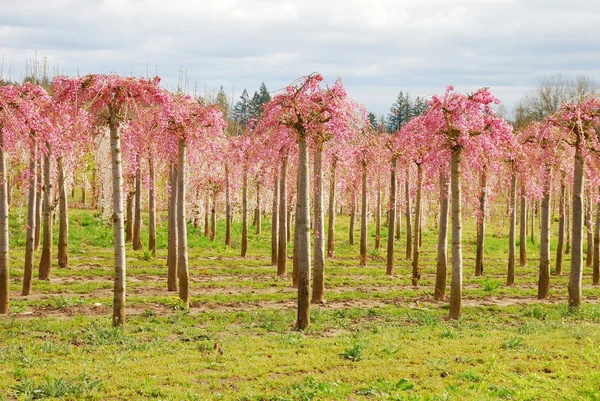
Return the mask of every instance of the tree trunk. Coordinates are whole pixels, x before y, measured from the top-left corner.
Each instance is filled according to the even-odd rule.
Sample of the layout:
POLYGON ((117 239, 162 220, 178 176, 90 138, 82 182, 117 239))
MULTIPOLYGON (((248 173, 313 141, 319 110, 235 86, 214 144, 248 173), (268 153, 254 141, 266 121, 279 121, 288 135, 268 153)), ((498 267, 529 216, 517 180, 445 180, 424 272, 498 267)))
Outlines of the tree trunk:
POLYGON ((565 239, 565 219, 566 215, 565 206, 566 188, 564 172, 561 175, 560 199, 559 202, 559 220, 558 241, 557 248, 555 274, 558 276, 562 275, 562 271, 563 251, 565 239))
POLYGON ((362 187, 361 217, 360 245, 360 266, 367 266, 367 166, 366 162, 363 162, 362 187))
POLYGON ((168 253, 167 257, 168 269, 168 291, 178 291, 178 285, 177 281, 178 241, 177 214, 177 204, 178 200, 177 189, 177 177, 178 175, 177 168, 173 162, 170 169, 169 186, 170 184, 170 193, 168 213, 168 253))
MULTIPOLYGON (((216 235, 217 224, 216 220, 217 194, 213 193, 212 205, 211 212, 211 224, 210 241, 213 242, 215 241, 216 235)), ((227 218, 229 216, 226 216, 226 220, 227 218)))
POLYGON ((259 235, 261 234, 261 223, 262 225, 261 216, 261 205, 260 186, 260 182, 257 182, 256 187, 256 198, 257 204, 256 202, 255 216, 256 234, 259 235))
POLYGON ((572 211, 573 215, 572 222, 572 252, 570 277, 568 287, 569 308, 578 308, 582 303, 582 285, 583 263, 583 199, 584 181, 585 161, 582 155, 579 137, 575 145, 576 151, 574 161, 574 165, 572 211))
POLYGON ((58 160, 58 173, 59 207, 59 226, 58 249, 58 265, 62 268, 68 267, 68 209, 67 192, 65 182, 64 166, 62 156, 58 160))
POLYGON ((248 239, 248 175, 247 170, 248 168, 246 164, 243 173, 242 196, 242 229, 241 252, 241 257, 247 257, 248 239))
POLYGON ((327 257, 333 257, 335 253, 335 241, 334 237, 335 231, 336 209, 335 205, 336 187, 336 174, 337 158, 333 158, 331 162, 330 173, 330 182, 328 212, 328 223, 327 246, 327 257))
POLYGON ((355 241, 354 237, 356 213, 355 195, 353 192, 352 196, 351 207, 351 211, 349 227, 349 245, 355 245, 355 241))
POLYGON ((35 230, 34 247, 34 251, 37 251, 39 249, 42 227, 42 167, 42 158, 36 162, 37 169, 36 176, 36 186, 35 209, 35 230))
POLYGON ((475 266, 475 276, 480 276, 483 274, 484 266, 484 254, 485 232, 485 220, 487 204, 487 167, 484 167, 480 177, 480 187, 481 187, 479 199, 479 214, 477 217, 477 238, 475 266))
POLYGON ((323 201, 323 182, 322 159, 322 144, 318 144, 314 154, 314 175, 315 179, 314 206, 314 252, 313 275, 312 303, 321 304, 324 302, 324 262, 325 258, 324 245, 324 224, 323 201))
MULTIPOLYGON (((226 183, 226 221, 225 244, 226 247, 231 247, 231 225, 232 221, 231 216, 231 211, 230 188, 230 184, 229 169, 228 164, 225 165, 226 183)), ((247 229, 246 232, 247 235, 247 229)))
POLYGON ((274 177, 274 187, 272 208, 271 229, 271 266, 278 266, 278 241, 279 229, 278 225, 279 219, 278 213, 279 181, 279 175, 277 170, 275 170, 274 177))
POLYGON ((462 149, 459 147, 453 147, 451 154, 451 180, 452 202, 452 268, 451 289, 449 309, 449 317, 452 319, 459 319, 462 312, 462 248, 461 193, 461 155, 462 149))
POLYGON ((535 216, 537 209, 537 207, 536 202, 531 201, 531 240, 532 244, 535 244, 535 216))
MULTIPOLYGON (((298 288, 299 277, 298 266, 299 251, 298 250, 299 237, 298 224, 298 219, 296 218, 294 223, 295 225, 294 231, 293 250, 293 259, 292 280, 293 288, 298 288)), ((296 201, 296 217, 298 214, 298 205, 296 201)))
POLYGON ((37 142, 35 133, 31 133, 30 138, 32 141, 30 152, 29 173, 28 211, 27 221, 26 242, 25 249, 24 272, 22 295, 26 296, 30 294, 32 285, 33 267, 34 248, 36 225, 36 205, 37 183, 36 165, 37 163, 37 142))
POLYGON ((510 215, 509 238, 509 256, 507 278, 507 285, 512 286, 514 282, 516 259, 516 193, 517 193, 516 189, 517 181, 516 174, 514 171, 512 174, 510 190, 510 215))
POLYGON ((380 185, 378 185, 377 194, 377 198, 376 203, 377 201, 376 210, 376 230, 375 245, 375 249, 378 250, 380 249, 381 237, 381 190, 380 185))
POLYGON ((155 181, 154 162, 152 157, 149 157, 148 161, 149 169, 149 205, 149 220, 148 224, 149 234, 149 240, 148 244, 149 249, 154 256, 156 252, 156 217, 155 194, 155 181))
POLYGON ((540 258, 539 273, 538 290, 537 299, 544 299, 549 296, 550 280, 550 219, 551 175, 552 173, 550 165, 546 169, 546 181, 544 187, 544 197, 542 201, 541 212, 540 246, 540 258))
POLYGON ((395 235, 396 238, 399 242, 401 239, 401 223, 402 219, 401 206, 401 186, 400 182, 399 177, 397 177, 396 186, 396 215, 397 217, 395 235))
POLYGON ((600 201, 597 204, 597 209, 595 229, 594 236, 594 245, 593 268, 593 285, 596 286, 600 284, 600 201))
POLYGON ((422 186, 423 176, 423 169, 421 164, 417 164, 417 188, 415 212, 413 253, 412 270, 412 285, 418 287, 421 276, 421 271, 422 269, 419 264, 420 260, 420 243, 421 221, 422 186))
POLYGON ((387 250, 387 254, 386 275, 393 275, 394 269, 394 242, 396 223, 396 195, 397 191, 396 186, 396 169, 397 159, 394 155, 391 160, 390 179, 390 191, 389 212, 388 227, 387 250))
POLYGON ((593 214, 592 207, 591 197, 588 190, 588 196, 586 200, 586 210, 587 208, 586 217, 587 239, 586 266, 587 267, 592 267, 593 265, 594 252, 593 243, 592 215, 593 214))
POLYGON ((209 237, 210 235, 209 220, 209 211, 210 207, 209 196, 208 191, 205 196, 204 209, 204 237, 209 237))
POLYGON ((126 282, 126 256, 123 221, 123 205, 121 145, 121 138, 118 127, 117 114, 115 107, 110 107, 110 126, 111 146, 113 197, 113 217, 115 266, 114 287, 113 315, 112 324, 115 327, 125 325, 126 282))
POLYGON ((53 232, 52 207, 52 194, 51 165, 51 151, 49 148, 47 152, 44 156, 43 178, 44 182, 43 189, 42 220, 43 228, 42 249, 42 253, 38 269, 39 280, 49 280, 51 271, 53 239, 52 236, 53 232))
POLYGON ((310 325, 310 304, 309 300, 310 280, 310 233, 309 186, 308 163, 308 153, 305 132, 299 132, 298 172, 297 203, 298 206, 296 218, 297 222, 298 242, 298 312, 297 317, 296 330, 304 330, 310 325))
POLYGON ((9 255, 9 226, 8 213, 9 209, 8 198, 8 191, 7 184, 8 180, 6 162, 6 156, 4 150, 4 134, 0 131, 0 314, 6 314, 9 310, 9 292, 10 283, 9 264, 10 260, 9 255))
MULTIPOLYGON (((526 231, 527 223, 527 203, 525 195, 525 187, 523 183, 521 186, 520 225, 520 233, 519 237, 520 241, 519 247, 520 257, 520 266, 527 266, 527 235, 526 231)), ((532 215, 533 217, 533 212, 534 202, 531 202, 531 207, 532 215)), ((533 228, 533 222, 532 225, 533 228)))
POLYGON ((449 195, 448 176, 446 171, 441 171, 439 188, 440 194, 440 209, 439 218, 438 241, 438 251, 437 260, 436 279, 434 297, 436 300, 443 301, 445 298, 447 279, 448 247, 448 231, 449 203, 450 199, 449 195))
POLYGON ((287 165, 288 161, 287 156, 284 156, 281 161, 281 171, 279 187, 279 218, 278 259, 278 263, 277 276, 283 276, 286 274, 287 266, 287 199, 286 187, 287 165))
POLYGON ((92 197, 91 201, 91 205, 92 209, 97 209, 98 199, 97 176, 96 172, 96 168, 92 168, 91 190, 91 195, 92 197))
POLYGON ((127 192, 126 205, 126 211, 127 215, 125 225, 125 242, 131 242, 133 237, 133 220, 134 212, 133 214, 134 195, 135 195, 134 191, 127 192))
POLYGON ((188 261, 187 233, 185 199, 186 194, 185 175, 186 144, 184 139, 179 139, 178 150, 178 160, 177 189, 177 201, 178 255, 177 270, 179 285, 179 298, 189 307, 189 284, 188 261))
POLYGON ((142 249, 141 236, 141 226, 142 222, 141 215, 141 168, 140 163, 139 156, 136 156, 137 162, 136 176, 135 183, 136 181, 135 202, 135 215, 134 220, 132 245, 134 250, 138 250, 142 249))
MULTIPOLYGON (((571 246, 571 215, 570 204, 565 200, 565 208, 566 228, 565 226, 566 237, 565 254, 570 254, 571 246)), ((567 194, 566 198, 568 198, 568 191, 567 194)))
POLYGON ((406 249, 406 259, 410 260, 412 256, 412 240, 413 236, 412 232, 411 211, 410 186, 409 188, 409 174, 410 170, 408 168, 406 172, 405 185, 405 197, 406 205, 405 214, 405 218, 407 229, 406 236, 407 240, 406 249))

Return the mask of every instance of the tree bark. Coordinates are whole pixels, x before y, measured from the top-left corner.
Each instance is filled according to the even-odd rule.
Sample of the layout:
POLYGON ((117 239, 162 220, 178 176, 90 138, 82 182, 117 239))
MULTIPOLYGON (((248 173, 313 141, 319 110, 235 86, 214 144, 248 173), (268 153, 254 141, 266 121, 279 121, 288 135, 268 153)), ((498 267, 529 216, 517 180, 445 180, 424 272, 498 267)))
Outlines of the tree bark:
POLYGON ((261 226, 262 222, 261 215, 261 205, 260 186, 260 182, 257 181, 256 188, 256 198, 255 221, 256 229, 255 234, 260 235, 261 233, 261 226))
POLYGON ((138 250, 142 249, 141 236, 141 227, 142 223, 141 214, 141 168, 140 163, 139 156, 136 156, 137 161, 136 176, 135 183, 136 181, 135 202, 135 215, 134 220, 132 245, 134 250, 138 250))
POLYGON ((356 194, 352 193, 351 210, 349 228, 349 245, 355 245, 354 233, 355 229, 356 210, 355 195, 356 194))
POLYGON ((274 187, 272 208, 271 229, 271 266, 278 266, 278 239, 279 229, 278 225, 279 221, 278 211, 279 183, 279 172, 275 169, 274 178, 274 187))
POLYGON ((462 149, 459 147, 454 147, 451 152, 451 180, 452 202, 452 267, 451 290, 449 308, 449 317, 452 319, 459 319, 462 312, 462 232, 461 209, 461 157, 462 149))
POLYGON ((438 240, 438 249, 436 275, 436 279, 434 295, 434 299, 441 301, 445 299, 447 279, 448 249, 448 234, 449 204, 450 198, 449 193, 448 176, 446 171, 441 171, 439 188, 440 194, 440 210, 439 217, 438 240))
POLYGON ((314 175, 315 179, 314 204, 314 251, 313 274, 312 303, 321 304, 324 302, 324 263, 325 259, 324 244, 324 224, 323 201, 323 182, 322 159, 322 144, 317 144, 314 154, 314 175))
POLYGON ((131 191, 127 193, 126 204, 126 211, 127 215, 125 225, 125 242, 131 242, 133 237, 133 224, 134 217, 133 209, 135 191, 131 191))
POLYGON ((28 210, 25 252, 23 286, 21 295, 26 296, 30 294, 32 285, 34 248, 36 225, 36 206, 37 184, 36 163, 37 165, 37 141, 35 133, 31 132, 30 137, 32 142, 30 150, 29 175, 28 210))
POLYGON ((330 173, 330 180, 328 212, 328 223, 327 246, 327 257, 333 257, 335 253, 335 241, 334 237, 335 233, 336 208, 335 204, 336 188, 336 176, 337 158, 334 157, 331 162, 330 173))
POLYGON ((42 169, 43 159, 38 159, 36 165, 36 186, 35 209, 35 230, 34 247, 34 251, 37 251, 39 249, 41 236, 42 226, 42 186, 43 178, 42 169))
MULTIPOLYGON (((525 195, 525 188, 524 184, 521 184, 520 221, 520 233, 519 238, 520 242, 519 247, 519 256, 520 266, 527 266, 527 234, 526 230, 527 224, 527 201, 525 195)), ((531 202, 532 217, 533 213, 534 202, 531 202)))
POLYGON ((406 236, 407 240, 406 249, 406 259, 410 260, 412 256, 412 240, 413 236, 412 232, 411 211, 411 201, 410 197, 409 176, 410 171, 407 167, 406 173, 405 184, 405 197, 406 205, 405 214, 405 218, 407 229, 406 236))
POLYGON ((9 266, 10 262, 9 253, 9 226, 8 213, 9 209, 7 184, 8 180, 6 161, 6 155, 4 149, 4 134, 0 128, 0 314, 5 314, 9 312, 10 284, 10 277, 9 266))
POLYGON ((279 218, 278 259, 278 263, 277 276, 283 276, 286 274, 287 266, 287 199, 286 187, 287 165, 288 161, 287 156, 283 156, 281 162, 281 171, 279 187, 279 218))
POLYGON ((544 185, 544 197, 542 201, 541 212, 540 246, 540 258, 539 273, 538 290, 537 299, 544 299, 549 296, 550 282, 550 213, 551 191, 551 175, 552 173, 550 165, 546 169, 546 181, 544 185))
POLYGON ((381 239, 381 190, 380 185, 378 185, 377 194, 377 198, 376 203, 377 201, 376 210, 376 230, 375 245, 375 249, 378 250, 380 249, 381 239))
POLYGON ((112 324, 114 327, 123 326, 125 322, 126 286, 126 256, 123 219, 123 205, 121 145, 121 139, 117 117, 117 111, 114 107, 110 107, 109 113, 109 122, 111 141, 112 174, 113 188, 113 217, 115 266, 114 287, 113 315, 112 324))
POLYGON ((39 280, 49 280, 51 271, 53 239, 52 200, 51 160, 52 156, 50 147, 48 144, 48 150, 44 157, 43 176, 44 184, 42 189, 43 193, 42 216, 43 231, 42 246, 42 253, 38 269, 39 280))
POLYGON ((149 220, 148 224, 149 234, 148 240, 149 239, 148 245, 149 249, 154 256, 156 252, 156 217, 155 194, 155 181, 154 162, 153 157, 148 157, 149 173, 149 184, 148 182, 149 190, 149 220))
POLYGON ((401 223, 402 219, 401 204, 401 185, 399 178, 400 177, 397 177, 396 186, 396 213, 397 219, 396 224, 395 237, 399 242, 401 239, 401 223))
POLYGON ((176 165, 172 163, 170 170, 169 185, 170 183, 170 193, 168 213, 168 253, 167 257, 168 269, 168 291, 178 291, 178 285, 177 281, 178 241, 177 214, 178 195, 177 194, 177 178, 178 174, 176 165))
POLYGON ((210 206, 208 190, 205 196, 204 209, 204 237, 209 237, 210 235, 209 220, 209 214, 210 206))
POLYGON ((597 210, 595 227, 594 238, 594 245, 593 268, 593 285, 596 286, 600 284, 600 200, 597 204, 597 210))
POLYGON ((509 238, 509 255, 507 277, 507 285, 512 286, 514 283, 515 274, 516 256, 516 192, 517 179, 515 171, 512 174, 510 190, 510 215, 509 238))
POLYGON ((572 208, 573 217, 572 220, 572 252, 570 277, 568 287, 569 308, 578 308, 582 303, 582 285, 583 263, 583 198, 584 182, 585 160, 581 152, 581 148, 580 139, 578 138, 575 145, 576 151, 574 161, 574 170, 572 208))
POLYGON ((297 222, 298 242, 298 312, 297 317, 296 330, 304 330, 310 325, 310 304, 309 300, 310 280, 310 229, 309 186, 308 163, 308 153, 305 132, 299 132, 298 172, 297 205, 298 205, 296 218, 297 222))
MULTIPOLYGON (((565 199, 565 204, 566 212, 565 210, 566 226, 565 230, 566 234, 566 237, 565 254, 570 254, 571 246, 571 214, 570 205, 565 199)), ((567 188, 567 199, 569 195, 567 188)))
POLYGON ((241 257, 247 257, 248 239, 248 175, 247 171, 248 167, 245 164, 243 173, 242 196, 242 229, 241 252, 241 257))
POLYGON ((394 271, 394 242, 396 223, 396 195, 397 191, 396 186, 396 173, 397 157, 393 156, 391 160, 390 179, 390 191, 389 212, 388 227, 387 250, 387 254, 386 275, 393 275, 394 271))
POLYGON ((536 202, 531 201, 531 240, 532 244, 535 244, 535 215, 537 210, 537 206, 536 202))
POLYGON ((360 245, 360 266, 367 266, 367 166, 366 162, 363 162, 362 169, 362 174, 361 217, 360 245))
MULTIPOLYGON (((216 233, 217 225, 216 218, 217 196, 216 191, 213 195, 211 213, 211 223, 210 242, 214 242, 216 238, 216 233)), ((228 216, 226 216, 227 220, 228 216)))
MULTIPOLYGON (((225 166, 226 180, 226 221, 225 244, 226 247, 231 247, 231 225, 232 221, 231 216, 231 210, 230 189, 230 185, 229 168, 227 162, 225 166)), ((247 228, 246 233, 247 235, 247 228)))
POLYGON ((188 261, 187 233, 185 199, 186 194, 185 175, 186 144, 184 139, 179 139, 178 150, 178 163, 177 186, 177 201, 178 253, 177 271, 179 284, 179 299, 189 307, 189 284, 188 261))
POLYGON ((58 249, 58 265, 62 268, 68 267, 68 207, 67 192, 65 182, 64 166, 62 156, 58 160, 58 173, 59 207, 59 226, 58 249))
POLYGON ((417 164, 417 189, 414 222, 414 234, 413 249, 412 272, 412 286, 418 286, 420 281, 422 268, 419 266, 420 258, 420 242, 421 224, 422 192, 423 170, 421 164, 417 164))
POLYGON ((565 216, 566 218, 565 204, 566 190, 565 177, 564 173, 561 173, 561 185, 560 189, 559 210, 559 218, 558 241, 557 248, 556 261, 555 274, 558 276, 562 275, 562 271, 563 251, 565 239, 565 216))
POLYGON ((586 221, 585 221, 587 232, 586 267, 592 267, 593 265, 594 252, 593 241, 592 216, 593 213, 592 208, 591 196, 588 190, 588 195, 585 200, 587 212, 586 213, 586 221))
POLYGON ((480 276, 483 274, 484 266, 484 255, 485 233, 485 220, 487 204, 487 167, 484 167, 483 171, 481 172, 480 181, 479 212, 477 219, 477 239, 475 265, 475 276, 480 276))

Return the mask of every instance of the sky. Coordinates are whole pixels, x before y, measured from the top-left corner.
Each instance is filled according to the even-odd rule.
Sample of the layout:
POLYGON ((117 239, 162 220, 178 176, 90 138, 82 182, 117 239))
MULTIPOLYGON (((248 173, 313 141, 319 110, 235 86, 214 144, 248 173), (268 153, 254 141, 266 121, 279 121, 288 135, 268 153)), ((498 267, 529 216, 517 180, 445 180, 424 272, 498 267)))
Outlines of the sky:
POLYGON ((415 97, 443 93, 450 83, 460 92, 471 92, 480 87, 488 86, 510 111, 526 92, 536 87, 539 77, 561 73, 572 78, 582 74, 600 82, 600 0, 424 0, 418 1, 388 0, 30 0, 0 0, 0 74, 22 80, 28 59, 47 60, 50 71, 68 75, 115 72, 124 75, 159 75, 165 88, 176 89, 181 77, 188 90, 197 94, 214 93, 222 85, 235 102, 245 87, 251 95, 264 82, 273 94, 300 77, 319 71, 331 85, 340 76, 350 95, 376 114, 387 114, 400 91, 415 97))

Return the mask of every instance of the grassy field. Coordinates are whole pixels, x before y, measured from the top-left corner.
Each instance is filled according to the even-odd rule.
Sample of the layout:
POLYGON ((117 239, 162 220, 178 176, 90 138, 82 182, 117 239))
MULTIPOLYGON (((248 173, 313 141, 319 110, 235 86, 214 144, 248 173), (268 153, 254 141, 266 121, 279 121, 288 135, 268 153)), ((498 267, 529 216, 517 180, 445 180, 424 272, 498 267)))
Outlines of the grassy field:
MULTIPOLYGON (((338 217, 336 258, 326 260, 326 305, 312 307, 312 326, 304 333, 294 332, 296 293, 289 278, 277 278, 270 263, 270 221, 264 218, 263 235, 251 235, 249 257, 239 258, 241 224, 234 223, 232 249, 223 248, 223 222, 215 243, 201 236, 201 230, 189 227, 191 290, 191 308, 183 309, 174 293, 166 292, 166 233, 162 216, 157 256, 128 248, 128 320, 125 330, 110 328, 112 296, 112 230, 88 210, 71 210, 70 268, 53 268, 51 281, 34 280, 32 296, 20 297, 24 248, 23 210, 11 217, 11 314, 0 318, 0 400, 58 399, 73 400, 206 400, 326 400, 330 399, 445 400, 600 400, 600 288, 592 288, 589 267, 584 278, 585 307, 573 314, 566 308, 568 258, 563 277, 552 276, 550 301, 535 301, 537 286, 537 244, 528 243, 529 266, 517 268, 516 285, 504 286, 507 262, 507 234, 499 222, 491 224, 486 242, 485 277, 474 278, 475 231, 471 221, 465 223, 465 244, 464 314, 460 321, 447 321, 447 305, 432 300, 437 234, 432 222, 423 235, 423 281, 417 289, 410 284, 410 261, 403 260, 405 237, 398 244, 397 274, 385 277, 385 251, 371 249, 368 267, 358 267, 358 247, 347 244, 348 217, 338 217)), ((371 230, 370 247, 375 240, 371 230)))

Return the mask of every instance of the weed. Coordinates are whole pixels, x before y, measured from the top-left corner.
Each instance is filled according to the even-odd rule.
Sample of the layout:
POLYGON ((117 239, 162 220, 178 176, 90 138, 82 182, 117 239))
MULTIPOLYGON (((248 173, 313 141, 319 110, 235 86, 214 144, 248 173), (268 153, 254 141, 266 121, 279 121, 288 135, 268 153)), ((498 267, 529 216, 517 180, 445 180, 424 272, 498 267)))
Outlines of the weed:
POLYGON ((484 280, 480 281, 480 285, 482 289, 486 292, 493 292, 499 288, 501 284, 499 281, 489 278, 485 278, 484 280))
POLYGON ((41 383, 36 384, 34 380, 27 379, 16 384, 13 388, 16 396, 28 400, 48 398, 60 398, 72 396, 76 397, 94 392, 100 388, 102 384, 102 380, 94 380, 85 374, 81 374, 73 380, 62 378, 54 378, 46 376, 41 383))
POLYGON ((513 337, 504 341, 500 348, 506 350, 511 350, 521 348, 524 346, 522 338, 518 337, 513 337))

